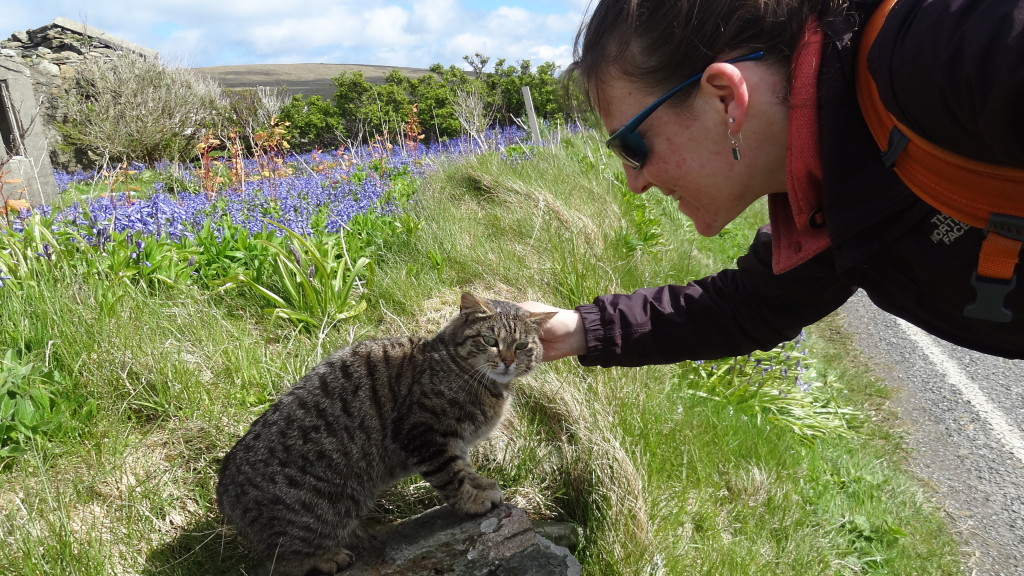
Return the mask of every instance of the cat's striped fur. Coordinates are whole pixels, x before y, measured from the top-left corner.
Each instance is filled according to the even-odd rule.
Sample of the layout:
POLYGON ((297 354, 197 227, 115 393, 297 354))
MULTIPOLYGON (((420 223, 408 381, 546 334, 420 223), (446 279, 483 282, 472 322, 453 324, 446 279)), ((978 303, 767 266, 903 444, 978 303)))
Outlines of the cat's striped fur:
POLYGON ((501 502, 502 494, 496 482, 476 475, 468 459, 469 450, 496 427, 506 408, 510 381, 532 370, 542 354, 538 333, 551 314, 530 313, 511 302, 482 299, 464 292, 459 313, 432 338, 398 338, 363 341, 333 353, 286 391, 251 427, 223 459, 217 491, 218 504, 225 518, 250 545, 266 574, 283 575, 332 574, 349 566, 355 558, 351 550, 360 518, 370 509, 379 490, 418 472, 458 510, 469 515, 483 514, 501 502))

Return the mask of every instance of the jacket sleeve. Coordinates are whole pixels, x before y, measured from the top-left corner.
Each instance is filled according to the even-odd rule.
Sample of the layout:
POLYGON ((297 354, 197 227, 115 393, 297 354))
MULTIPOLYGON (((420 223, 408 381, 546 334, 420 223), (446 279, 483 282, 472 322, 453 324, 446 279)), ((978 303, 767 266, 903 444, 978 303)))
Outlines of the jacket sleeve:
POLYGON ((771 269, 771 238, 767 226, 759 231, 747 254, 738 259, 736 269, 728 269, 682 286, 672 285, 642 289, 628 295, 616 294, 597 297, 592 304, 578 306, 586 331, 587 353, 578 359, 585 366, 632 366, 673 363, 685 360, 712 359, 742 355, 759 349, 766 350, 797 336, 802 328, 824 317, 842 305, 858 288, 837 278, 830 249, 788 272, 776 276, 771 269))

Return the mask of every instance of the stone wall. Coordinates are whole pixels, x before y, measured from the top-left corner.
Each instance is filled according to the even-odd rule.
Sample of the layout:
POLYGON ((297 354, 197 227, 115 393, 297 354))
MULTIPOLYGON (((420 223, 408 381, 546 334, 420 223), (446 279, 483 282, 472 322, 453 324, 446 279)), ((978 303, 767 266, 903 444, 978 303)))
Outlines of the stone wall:
POLYGON ((26 131, 23 154, 9 157, 5 147, 0 147, 0 161, 7 172, 4 195, 16 193, 33 204, 51 203, 58 195, 49 156, 52 144, 56 139, 46 107, 47 96, 68 79, 74 77, 77 66, 90 59, 111 58, 121 51, 132 51, 148 57, 157 58, 156 52, 117 38, 101 30, 59 16, 51 24, 25 31, 15 31, 8 39, 0 41, 0 81, 6 84, 10 102, 0 104, 12 107, 20 117, 20 124, 26 131))
POLYGON ((26 31, 14 31, 7 40, 0 41, 0 57, 12 60, 28 68, 37 86, 51 87, 62 78, 68 78, 74 75, 76 66, 85 60, 99 58, 110 58, 120 51, 130 51, 157 59, 158 54, 152 50, 115 37, 99 29, 66 18, 58 17, 50 24, 26 31))

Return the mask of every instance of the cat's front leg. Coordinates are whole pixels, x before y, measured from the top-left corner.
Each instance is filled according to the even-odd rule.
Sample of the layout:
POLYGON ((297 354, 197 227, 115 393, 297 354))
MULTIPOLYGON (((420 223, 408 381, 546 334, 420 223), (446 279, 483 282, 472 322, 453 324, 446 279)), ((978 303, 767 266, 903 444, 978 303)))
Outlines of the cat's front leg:
POLYGON ((468 459, 469 445, 461 439, 466 435, 456 430, 439 427, 437 422, 414 421, 404 423, 396 435, 396 444, 416 471, 445 498, 447 502, 463 514, 472 515, 485 514, 502 503, 502 492, 495 481, 478 476, 468 459))
POLYGON ((502 493, 496 482, 476 474, 468 460, 462 456, 451 455, 439 467, 427 469, 422 472, 424 479, 443 495, 447 502, 462 514, 471 515, 482 515, 500 505, 503 499, 502 493))

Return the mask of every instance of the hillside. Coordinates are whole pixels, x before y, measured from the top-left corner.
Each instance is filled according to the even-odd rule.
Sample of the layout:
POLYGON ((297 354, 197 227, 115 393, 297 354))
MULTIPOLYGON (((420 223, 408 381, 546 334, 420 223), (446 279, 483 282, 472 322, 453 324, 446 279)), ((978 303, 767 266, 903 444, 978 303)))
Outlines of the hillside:
POLYGON ((345 72, 361 71, 368 81, 375 84, 382 83, 387 74, 396 68, 405 75, 414 78, 427 73, 428 69, 373 65, 307 63, 305 64, 263 64, 203 67, 195 69, 210 76, 226 88, 241 88, 261 86, 282 87, 291 95, 300 94, 307 96, 318 95, 329 100, 335 93, 333 78, 345 72))

